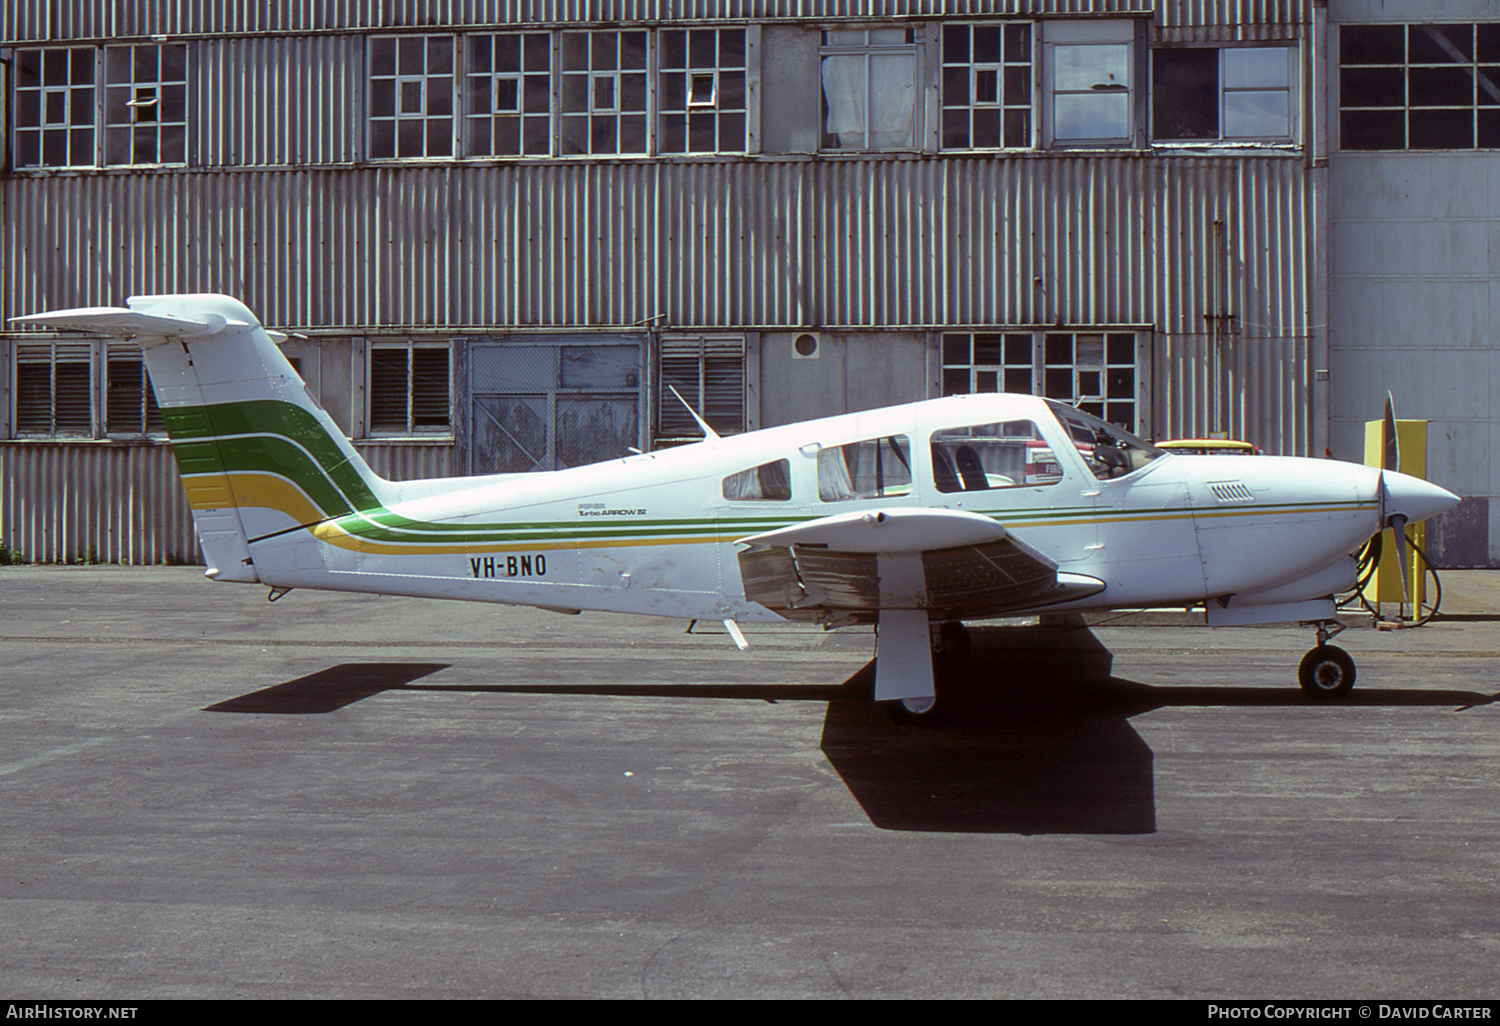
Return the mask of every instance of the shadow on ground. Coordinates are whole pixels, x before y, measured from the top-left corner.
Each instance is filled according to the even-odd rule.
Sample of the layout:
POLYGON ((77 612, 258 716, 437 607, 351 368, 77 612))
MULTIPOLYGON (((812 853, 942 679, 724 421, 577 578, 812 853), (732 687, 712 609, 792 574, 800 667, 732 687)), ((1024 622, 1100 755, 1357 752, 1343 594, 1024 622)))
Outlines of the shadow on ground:
MULTIPOLYGON (((953 832, 1143 834, 1155 831, 1153 753, 1128 720, 1159 708, 1199 706, 1306 706, 1310 702, 1297 687, 1154 686, 1112 676, 1112 654, 1086 629, 996 627, 975 629, 973 655, 951 683, 958 685, 944 722, 918 725, 896 722, 872 701, 874 662, 867 664, 842 684, 824 687, 792 684, 531 684, 451 685, 416 682, 448 666, 434 663, 348 663, 209 706, 207 711, 293 715, 328 713, 387 690, 608 697, 827 702, 820 747, 874 824, 885 829, 953 832)), ((1353 692, 1340 706, 1427 706, 1466 709, 1495 703, 1500 696, 1457 690, 1381 689, 1353 692)))

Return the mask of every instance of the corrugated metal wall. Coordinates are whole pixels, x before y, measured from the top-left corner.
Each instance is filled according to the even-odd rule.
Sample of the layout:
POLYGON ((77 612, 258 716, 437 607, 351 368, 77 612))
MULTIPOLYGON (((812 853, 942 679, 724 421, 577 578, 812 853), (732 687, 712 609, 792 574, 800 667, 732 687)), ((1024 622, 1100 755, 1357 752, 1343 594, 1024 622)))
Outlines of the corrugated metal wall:
MULTIPOLYGON (((134 564, 203 563, 175 461, 167 444, 98 442, 22 442, 0 444, 0 506, 0 546, 20 551, 28 562, 70 562, 82 559, 134 564)), ((451 444, 401 444, 356 445, 378 475, 394 480, 454 475, 451 444)))
POLYGON ((1285 7, 1303 8, 1310 0, 1165 0, 1026 0, 278 0, 272 3, 241 0, 10 0, 0 7, 0 41, 32 41, 166 35, 311 33, 377 29, 430 28, 450 26, 585 23, 633 21, 662 22, 732 19, 761 21, 868 18, 1151 13, 1154 7, 1181 10, 1177 17, 1218 17, 1216 8, 1229 7, 1257 22, 1280 18, 1285 7))
POLYGON ((206 290, 233 293, 276 327, 359 330, 617 327, 652 321, 656 328, 927 327, 1008 324, 1154 324, 1166 334, 1200 334, 1209 314, 1251 316, 1258 335, 1309 331, 1311 197, 1301 160, 1287 156, 1146 158, 1123 154, 994 159, 571 163, 511 165, 59 176, 5 181, 5 289, 18 312, 122 300, 129 294, 206 290), (1215 266, 1214 223, 1224 224, 1228 272, 1215 266), (1214 293, 1228 285, 1229 310, 1215 308, 1214 293))

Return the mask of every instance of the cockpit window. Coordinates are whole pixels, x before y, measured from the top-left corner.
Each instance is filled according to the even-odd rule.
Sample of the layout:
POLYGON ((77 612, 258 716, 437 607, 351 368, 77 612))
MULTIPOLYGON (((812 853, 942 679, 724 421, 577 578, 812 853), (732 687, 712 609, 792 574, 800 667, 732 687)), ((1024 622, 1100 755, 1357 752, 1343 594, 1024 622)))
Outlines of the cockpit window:
POLYGON ((1163 454, 1161 450, 1134 435, 1091 415, 1052 400, 1047 400, 1092 474, 1101 481, 1121 477, 1140 469, 1163 454))
POLYGON ((939 492, 955 492, 1054 484, 1062 479, 1062 468, 1048 443, 1043 438, 1035 423, 1029 420, 1016 420, 946 429, 935 432, 931 438, 934 484, 939 492))
POLYGON ((840 501, 906 495, 910 494, 912 481, 909 439, 904 434, 860 441, 821 449, 817 455, 819 498, 824 501, 840 501))
POLYGON ((740 501, 785 501, 791 499, 790 470, 789 460, 782 459, 757 466, 723 478, 722 493, 725 499, 740 501))

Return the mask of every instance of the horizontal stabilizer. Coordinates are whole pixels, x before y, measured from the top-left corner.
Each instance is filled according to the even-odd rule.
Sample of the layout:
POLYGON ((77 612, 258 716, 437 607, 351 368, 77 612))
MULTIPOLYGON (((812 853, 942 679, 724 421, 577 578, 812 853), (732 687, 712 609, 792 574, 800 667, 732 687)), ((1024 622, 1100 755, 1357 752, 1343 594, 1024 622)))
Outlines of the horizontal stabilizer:
POLYGON ((11 318, 14 324, 93 332, 121 338, 148 337, 181 338, 211 334, 224 328, 228 322, 219 314, 204 312, 195 317, 143 313, 135 310, 112 307, 92 307, 50 312, 11 318))

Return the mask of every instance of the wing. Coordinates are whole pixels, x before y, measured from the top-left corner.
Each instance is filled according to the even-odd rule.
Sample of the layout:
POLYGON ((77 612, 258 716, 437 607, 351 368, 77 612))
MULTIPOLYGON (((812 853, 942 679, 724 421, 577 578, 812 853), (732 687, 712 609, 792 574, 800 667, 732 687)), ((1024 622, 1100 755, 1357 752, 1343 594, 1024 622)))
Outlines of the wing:
POLYGON ((1096 578, 1059 571, 1056 563, 1013 536, 1002 524, 978 514, 943 509, 896 509, 836 515, 739 539, 747 548, 738 555, 746 597, 788 618, 827 622, 851 618, 872 619, 882 610, 925 610, 933 620, 979 618, 1034 609, 1097 594, 1106 585, 1096 578))

